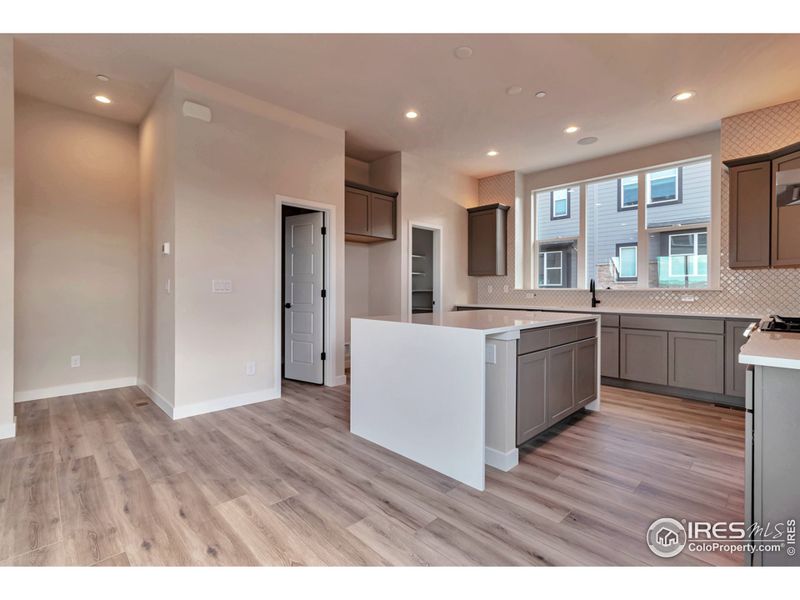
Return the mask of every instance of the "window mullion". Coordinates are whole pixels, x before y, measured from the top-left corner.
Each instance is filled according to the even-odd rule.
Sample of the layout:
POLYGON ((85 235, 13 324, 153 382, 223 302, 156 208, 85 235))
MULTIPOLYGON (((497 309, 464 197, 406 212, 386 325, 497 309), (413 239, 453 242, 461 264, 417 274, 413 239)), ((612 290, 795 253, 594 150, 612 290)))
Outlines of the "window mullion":
POLYGON ((638 172, 638 200, 637 223, 637 280, 636 287, 641 288, 647 288, 649 285, 649 240, 646 225, 647 206, 646 202, 647 194, 647 178, 645 172, 638 172))

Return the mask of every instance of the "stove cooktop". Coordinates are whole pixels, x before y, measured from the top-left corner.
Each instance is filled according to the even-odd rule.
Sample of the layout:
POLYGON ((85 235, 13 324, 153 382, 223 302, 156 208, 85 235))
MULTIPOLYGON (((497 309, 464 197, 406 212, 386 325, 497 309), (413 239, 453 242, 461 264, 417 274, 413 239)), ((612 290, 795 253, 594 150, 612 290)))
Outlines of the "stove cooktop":
POLYGON ((774 331, 796 333, 800 333, 800 317, 782 317, 777 315, 773 315, 761 323, 759 328, 763 331, 774 331))

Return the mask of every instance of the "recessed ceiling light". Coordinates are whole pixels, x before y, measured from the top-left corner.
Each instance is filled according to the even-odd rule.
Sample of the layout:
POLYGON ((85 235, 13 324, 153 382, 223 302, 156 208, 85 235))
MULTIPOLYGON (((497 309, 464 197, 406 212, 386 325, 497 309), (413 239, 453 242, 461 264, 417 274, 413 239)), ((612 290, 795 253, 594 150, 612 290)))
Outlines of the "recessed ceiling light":
POLYGON ((506 89, 507 96, 508 95, 518 95, 522 93, 523 89, 522 87, 518 86, 511 86, 506 89))
POLYGON ((593 136, 589 136, 591 137, 585 137, 578 140, 577 143, 580 145, 588 145, 596 143, 598 140, 598 138, 593 136))
POLYGON ((94 100, 100 103, 105 104, 109 104, 113 101, 107 97, 103 95, 94 95, 94 100))
POLYGON ((568 134, 572 134, 577 132, 580 128, 579 127, 574 125, 570 125, 564 129, 564 132, 568 134))
POLYGON ((500 153, 498 151, 494 150, 490 150, 487 152, 487 156, 492 157, 496 156, 500 153))
POLYGON ((413 110, 410 110, 404 114, 407 119, 415 119, 419 116, 417 112, 413 110))
POLYGON ((694 91, 684 91, 676 94, 672 97, 672 101, 679 102, 685 101, 690 99, 696 95, 694 91))
POLYGON ((97 74, 95 78, 102 82, 106 82, 110 81, 110 78, 108 76, 101 74, 97 74))
POLYGON ((455 48, 454 53, 455 57, 461 59, 467 59, 471 57, 473 53, 472 47, 466 46, 462 46, 455 48))
POLYGON ((544 91, 539 91, 535 93, 535 97, 540 99, 546 97, 547 93, 544 91))

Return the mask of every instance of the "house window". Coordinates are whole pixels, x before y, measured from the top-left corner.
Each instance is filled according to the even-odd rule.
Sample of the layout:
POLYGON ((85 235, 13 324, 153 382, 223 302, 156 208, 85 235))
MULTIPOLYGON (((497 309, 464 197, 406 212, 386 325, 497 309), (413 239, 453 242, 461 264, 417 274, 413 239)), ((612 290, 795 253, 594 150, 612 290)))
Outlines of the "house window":
POLYGON ((707 275, 707 232, 693 232, 691 233, 677 233, 669 235, 669 254, 668 271, 670 277, 681 277, 692 278, 703 277, 707 275))
POLYGON ((638 249, 637 244, 617 244, 617 254, 615 262, 616 272, 615 280, 619 282, 632 282, 637 280, 638 274, 638 249))
POLYGON ((647 201, 648 205, 657 205, 672 204, 681 202, 680 192, 681 184, 681 167, 671 168, 647 173, 647 201))
POLYGON ((634 176, 624 177, 617 180, 618 190, 618 211, 629 210, 635 210, 638 206, 638 176, 634 176))
POLYGON ((540 253, 540 263, 541 267, 540 274, 540 285, 543 287, 562 287, 563 283, 563 251, 547 251, 540 253))
POLYGON ((568 188, 551 191, 551 220, 566 219, 570 218, 570 194, 568 188))

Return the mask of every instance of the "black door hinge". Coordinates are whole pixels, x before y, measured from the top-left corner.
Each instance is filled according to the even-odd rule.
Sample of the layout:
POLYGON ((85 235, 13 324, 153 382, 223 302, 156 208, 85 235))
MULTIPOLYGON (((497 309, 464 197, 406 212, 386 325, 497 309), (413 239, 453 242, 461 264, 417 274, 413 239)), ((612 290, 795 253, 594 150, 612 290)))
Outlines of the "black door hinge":
POLYGON ((326 354, 327 353, 323 352, 321 354, 321 360, 325 361, 326 359, 326 354))
POLYGON ((321 233, 323 236, 327 234, 327 227, 323 226, 322 225, 321 232, 321 233))
POLYGON ((327 293, 326 289, 322 289, 321 292, 321 296, 322 298, 326 298, 327 297, 327 293))

